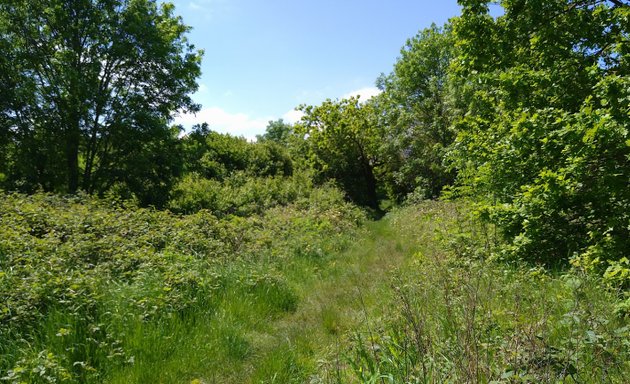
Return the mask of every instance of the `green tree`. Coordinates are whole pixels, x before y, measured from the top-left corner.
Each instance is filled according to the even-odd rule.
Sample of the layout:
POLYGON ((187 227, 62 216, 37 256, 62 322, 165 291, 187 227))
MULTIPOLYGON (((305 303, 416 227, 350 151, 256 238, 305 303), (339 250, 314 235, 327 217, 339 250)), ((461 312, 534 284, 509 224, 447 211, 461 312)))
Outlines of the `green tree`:
POLYGON ((288 176, 292 174, 292 163, 286 148, 273 141, 249 142, 244 137, 237 137, 227 134, 223 134, 210 130, 207 122, 197 126, 182 140, 184 148, 185 168, 187 173, 196 173, 202 177, 208 179, 223 180, 238 171, 244 171, 253 176, 288 176))
POLYGON ((273 121, 269 121, 268 125, 267 125, 265 134, 256 136, 259 141, 270 141, 287 146, 289 142, 290 136, 292 135, 293 129, 291 124, 287 123, 282 119, 280 119, 273 121))
POLYGON ((377 209, 379 200, 378 195, 377 168, 380 164, 379 151, 380 145, 379 132, 376 122, 376 110, 371 103, 360 103, 358 98, 352 98, 338 101, 327 100, 318 106, 300 106, 305 115, 295 126, 296 134, 304 139, 304 148, 308 163, 315 172, 315 176, 320 182, 329 179, 335 180, 355 203, 377 209))
POLYGON ((432 25, 407 41, 403 48, 391 74, 379 77, 377 84, 383 92, 378 98, 378 105, 382 112, 380 122, 386 132, 388 139, 383 142, 383 150, 387 155, 386 183, 390 193, 395 199, 401 199, 415 190, 422 190, 426 198, 437 197, 445 185, 453 184, 455 174, 446 163, 445 157, 447 150, 455 138, 455 134, 451 127, 454 115, 449 84, 449 68, 454 50, 449 26, 442 28, 432 25))
POLYGON ((565 262, 570 258, 583 265, 597 265, 605 269, 617 268, 630 247, 630 137, 628 131, 630 111, 630 8, 626 2, 549 0, 541 1, 503 0, 504 15, 494 19, 489 13, 486 1, 462 1, 462 16, 455 21, 458 55, 452 66, 467 114, 456 123, 459 135, 455 148, 462 181, 477 193, 487 197, 487 217, 497 223, 509 241, 511 252, 528 259, 553 264, 565 262))
POLYGON ((145 196, 165 193, 178 169, 178 156, 171 156, 177 137, 169 126, 175 111, 194 111, 198 109, 189 96, 197 87, 196 80, 200 73, 201 54, 185 38, 189 29, 173 12, 173 5, 152 0, 9 0, 0 3, 0 42, 4 58, 0 60, 0 83, 9 89, 0 102, 0 128, 11 144, 11 152, 5 162, 10 187, 30 190, 39 187, 52 191, 74 192, 80 189, 99 194, 118 182, 145 196), (149 184, 159 188, 160 192, 146 193, 146 175, 154 175, 149 184))

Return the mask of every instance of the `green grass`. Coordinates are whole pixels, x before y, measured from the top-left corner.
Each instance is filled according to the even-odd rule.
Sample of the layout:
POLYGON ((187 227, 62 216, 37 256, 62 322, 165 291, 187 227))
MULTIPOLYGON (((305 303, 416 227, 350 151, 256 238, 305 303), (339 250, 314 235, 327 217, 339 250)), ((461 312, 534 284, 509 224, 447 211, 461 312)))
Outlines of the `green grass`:
POLYGON ((340 253, 317 258, 304 254, 289 262, 275 266, 275 273, 283 276, 287 286, 281 289, 268 284, 246 289, 228 290, 207 319, 197 316, 182 323, 176 322, 151 332, 152 338, 143 333, 134 336, 140 350, 151 351, 149 355, 136 358, 135 363, 108 377, 107 381, 115 383, 132 382, 183 383, 198 380, 204 383, 303 383, 315 378, 323 361, 347 342, 346 336, 352 329, 363 326, 369 318, 386 316, 385 310, 393 297, 390 288, 391 271, 408 255, 412 253, 390 229, 388 221, 370 223, 359 238, 355 239, 355 245, 340 253), (163 335, 170 335, 165 343, 163 335))
POLYGON ((404 258, 391 282, 394 295, 387 318, 374 318, 350 334, 349 345, 339 354, 346 364, 321 374, 325 382, 340 383, 364 382, 385 383, 471 383, 508 382, 625 383, 630 375, 630 321, 614 310, 624 297, 602 285, 601 278, 576 271, 550 272, 532 265, 500 261, 499 248, 494 246, 493 230, 476 222, 467 214, 465 202, 453 203, 430 203, 397 211, 385 219, 398 237, 410 236, 400 244, 416 244, 418 248, 410 257, 404 258))
MULTIPOLYGON (((0 374, 8 383, 89 382, 126 383, 342 383, 545 382, 624 382, 630 371, 630 327, 627 320, 614 312, 619 297, 602 285, 599 278, 575 272, 549 272, 534 266, 502 261, 491 229, 471 219, 465 201, 455 202, 432 202, 395 210, 378 221, 366 223, 361 229, 338 220, 336 208, 311 212, 280 208, 266 218, 239 219, 211 232, 225 231, 233 240, 234 255, 206 262, 164 254, 148 269, 138 268, 138 276, 126 283, 104 280, 93 301, 85 300, 70 313, 65 306, 49 310, 27 339, 13 334, 12 343, 2 345, 1 365, 15 367, 0 374)), ((188 218, 185 227, 206 218, 188 218)), ((204 241, 198 235, 194 244, 204 241)))

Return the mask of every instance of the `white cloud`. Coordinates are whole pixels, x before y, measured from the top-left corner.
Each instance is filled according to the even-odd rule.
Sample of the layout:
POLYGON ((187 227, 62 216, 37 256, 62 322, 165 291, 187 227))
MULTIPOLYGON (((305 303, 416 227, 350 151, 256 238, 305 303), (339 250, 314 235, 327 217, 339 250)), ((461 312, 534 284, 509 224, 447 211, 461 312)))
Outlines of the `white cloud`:
POLYGON ((360 96, 360 101, 364 102, 375 96, 376 96, 381 93, 381 92, 382 91, 375 87, 363 87, 365 88, 358 89, 347 93, 342 96, 343 99, 347 99, 347 98, 360 96))
POLYGON ((204 8, 199 4, 195 2, 190 2, 188 6, 189 6, 190 9, 196 11, 203 10, 204 8))
MULTIPOLYGON (((255 140, 256 135, 264 134, 269 121, 277 120, 277 117, 270 116, 262 117, 257 117, 244 113, 231 113, 217 106, 202 108, 197 114, 185 114, 175 117, 174 123, 182 125, 186 130, 190 130, 194 124, 208 123, 210 128, 215 131, 223 133, 228 133, 235 136, 242 136, 250 140, 255 140)), ((341 98, 348 98, 354 96, 360 96, 360 101, 365 101, 381 93, 379 89, 375 87, 364 87, 344 94, 341 98)), ((293 124, 299 121, 304 115, 303 111, 291 110, 280 116, 284 121, 293 124)), ((206 92, 208 88, 202 84, 198 92, 206 92)), ((231 90, 226 92, 231 94, 231 90)))
POLYGON ((292 124, 293 124, 299 121, 304 115, 305 114, 301 111, 295 110, 291 110, 283 115, 282 118, 285 122, 292 124))
POLYGON ((263 134, 269 121, 274 119, 270 117, 262 118, 252 117, 244 113, 230 113, 218 107, 203 108, 195 114, 183 114, 175 118, 175 124, 181 124, 186 130, 190 130, 194 124, 208 123, 210 129, 222 133, 228 133, 235 136, 243 136, 249 140, 255 140, 255 135, 263 134))
POLYGON ((226 13, 229 9, 229 5, 226 0, 194 0, 189 2, 188 3, 188 8, 196 14, 201 16, 207 19, 213 19, 218 15, 222 15, 226 13))

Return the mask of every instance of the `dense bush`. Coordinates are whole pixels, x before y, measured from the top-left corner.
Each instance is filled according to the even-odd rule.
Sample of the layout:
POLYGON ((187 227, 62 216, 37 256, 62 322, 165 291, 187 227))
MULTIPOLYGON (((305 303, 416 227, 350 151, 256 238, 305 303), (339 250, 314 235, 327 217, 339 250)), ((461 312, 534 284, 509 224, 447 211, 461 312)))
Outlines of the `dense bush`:
POLYGON ((169 208, 174 212, 185 213, 190 213, 205 209, 220 217, 227 215, 247 216, 260 213, 277 205, 287 205, 302 197, 308 197, 313 189, 310 179, 304 174, 287 177, 257 177, 249 176, 244 172, 237 172, 221 181, 204 178, 194 173, 187 175, 175 186, 169 208))
POLYGON ((363 219, 361 212, 344 202, 340 193, 332 189, 322 189, 296 200, 295 204, 273 209, 259 216, 227 218, 221 221, 206 209, 187 216, 178 216, 167 212, 127 207, 120 203, 81 196, 66 198, 42 194, 31 195, 3 194, 0 199, 0 340, 0 376, 9 382, 69 382, 101 380, 110 368, 133 363, 134 330, 190 317, 199 312, 212 313, 226 290, 240 290, 264 297, 268 301, 261 314, 290 310, 295 307, 295 297, 280 277, 269 270, 276 263, 285 263, 309 249, 315 249, 311 256, 322 256, 343 244, 344 240, 363 219))
POLYGON ((291 176, 293 169, 292 162, 285 147, 273 141, 249 142, 244 138, 219 133, 209 130, 207 123, 199 126, 181 140, 184 148, 185 167, 187 172, 196 174, 207 179, 223 180, 236 172, 242 171, 253 177, 282 176, 291 176))
POLYGON ((556 266, 565 265, 572 259, 575 264, 590 269, 594 267, 617 284, 628 285, 627 251, 630 247, 630 136, 629 132, 630 90, 627 42, 629 9, 626 5, 575 3, 560 0, 527 2, 503 0, 504 15, 494 18, 489 14, 486 0, 466 2, 461 17, 456 20, 454 29, 459 56, 451 68, 458 77, 459 96, 467 113, 456 124, 459 135, 454 151, 463 184, 472 188, 473 194, 485 200, 481 213, 499 227, 508 241, 507 254, 533 262, 556 266))

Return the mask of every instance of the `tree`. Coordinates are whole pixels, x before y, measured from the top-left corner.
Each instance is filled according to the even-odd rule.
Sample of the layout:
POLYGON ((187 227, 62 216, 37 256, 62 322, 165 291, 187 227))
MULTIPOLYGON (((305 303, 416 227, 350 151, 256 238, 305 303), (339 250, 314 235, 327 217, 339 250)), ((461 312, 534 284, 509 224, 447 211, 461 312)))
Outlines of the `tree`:
POLYGON ((454 52, 450 26, 442 28, 432 25, 407 41, 403 48, 391 74, 379 77, 377 84, 382 91, 377 100, 378 107, 383 111, 380 121, 389 139, 384 141, 383 149, 387 155, 387 177, 386 182, 391 196, 399 200, 415 190, 422 189, 426 198, 437 197, 445 185, 453 184, 455 174, 446 163, 445 154, 456 136, 451 126, 454 117, 449 84, 449 68, 454 52))
POLYGON ((487 218, 497 223, 508 241, 510 253, 531 261, 557 264, 572 259, 574 263, 606 269, 618 268, 630 247, 630 138, 629 134, 630 98, 630 9, 624 2, 548 0, 527 1, 517 0, 501 0, 505 13, 496 19, 489 15, 486 1, 462 0, 462 16, 454 22, 459 54, 452 68, 456 74, 467 114, 456 122, 459 135, 455 149, 463 182, 488 200, 484 210, 487 218))
POLYGON ((266 130, 265 134, 256 136, 259 141, 271 141, 285 146, 289 144, 289 139, 293 131, 291 124, 287 123, 282 119, 280 119, 273 121, 269 121, 266 130))
POLYGON ((0 83, 10 91, 0 100, 0 129, 9 139, 11 152, 5 162, 10 187, 28 190, 40 187, 46 190, 73 193, 79 189, 92 193, 102 193, 116 183, 122 183, 139 192, 146 184, 142 179, 147 173, 157 175, 151 183, 164 191, 177 171, 178 156, 171 156, 177 136, 168 125, 177 111, 194 111, 198 109, 189 96, 197 87, 202 52, 195 50, 185 37, 189 29, 180 18, 173 15, 173 4, 160 4, 154 0, 8 0, 0 3, 0 38, 4 59, 0 59, 0 83))
POLYGON ((318 106, 300 106, 305 115, 300 122, 295 125, 296 134, 305 139, 305 149, 309 164, 315 172, 315 177, 321 181, 332 179, 336 180, 347 194, 349 198, 358 204, 378 209, 378 188, 376 170, 380 163, 379 156, 380 141, 376 124, 376 115, 372 103, 361 104, 358 98, 352 98, 338 101, 327 100, 318 106))
POLYGON ((244 137, 237 137, 227 134, 223 134, 210 130, 207 122, 197 126, 187 135, 182 140, 184 149, 185 169, 186 173, 195 173, 203 178, 219 180, 224 180, 236 172, 243 171, 253 177, 280 176, 288 176, 292 174, 292 163, 286 148, 273 141, 249 142, 244 137))

